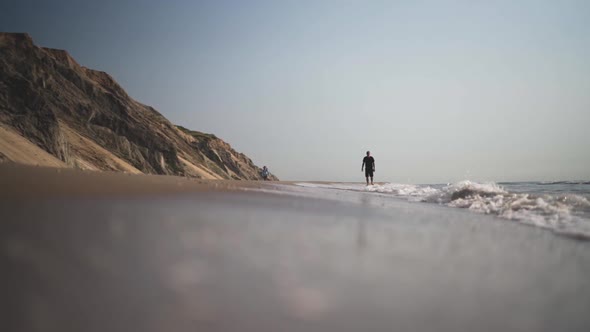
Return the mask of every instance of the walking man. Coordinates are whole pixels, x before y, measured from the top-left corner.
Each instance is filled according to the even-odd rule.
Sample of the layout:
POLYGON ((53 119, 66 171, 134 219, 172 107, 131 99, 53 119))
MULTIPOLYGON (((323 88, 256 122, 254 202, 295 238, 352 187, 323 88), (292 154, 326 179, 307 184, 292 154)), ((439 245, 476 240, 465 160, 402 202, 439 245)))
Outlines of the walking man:
POLYGON ((365 170, 366 183, 369 185, 369 177, 370 179, 370 184, 373 185, 373 175, 375 171, 375 162, 374 158, 370 155, 370 151, 366 151, 366 157, 364 157, 361 169, 361 171, 365 170))

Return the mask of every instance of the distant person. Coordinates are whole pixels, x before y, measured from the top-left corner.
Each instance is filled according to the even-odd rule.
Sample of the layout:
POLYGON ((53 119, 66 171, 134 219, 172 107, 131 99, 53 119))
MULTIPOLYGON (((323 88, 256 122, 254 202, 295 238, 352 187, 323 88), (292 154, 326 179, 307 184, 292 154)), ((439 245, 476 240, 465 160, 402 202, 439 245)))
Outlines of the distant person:
POLYGON ((370 184, 373 185, 373 175, 375 171, 375 162, 374 158, 370 155, 370 151, 366 151, 366 157, 364 157, 361 169, 361 171, 365 170, 366 182, 368 186, 369 184, 369 177, 370 179, 370 184))
POLYGON ((267 181, 269 176, 269 171, 267 167, 265 166, 263 166, 263 168, 261 172, 261 174, 264 180, 267 181))

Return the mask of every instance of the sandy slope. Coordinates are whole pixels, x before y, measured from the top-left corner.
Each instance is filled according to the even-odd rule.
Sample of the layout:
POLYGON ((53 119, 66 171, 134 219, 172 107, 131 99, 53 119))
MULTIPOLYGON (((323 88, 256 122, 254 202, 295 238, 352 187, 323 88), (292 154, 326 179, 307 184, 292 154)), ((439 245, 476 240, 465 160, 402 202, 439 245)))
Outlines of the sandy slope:
POLYGON ((62 132, 68 142, 68 149, 71 150, 74 160, 69 162, 77 168, 98 171, 103 170, 120 171, 135 174, 142 174, 142 172, 127 162, 116 156, 111 152, 98 145, 93 141, 81 135, 69 127, 64 123, 60 121, 59 125, 62 132))
POLYGON ((68 167, 65 163, 51 155, 11 129, 0 125, 0 160, 5 159, 19 163, 30 165, 46 166, 51 167, 68 167))

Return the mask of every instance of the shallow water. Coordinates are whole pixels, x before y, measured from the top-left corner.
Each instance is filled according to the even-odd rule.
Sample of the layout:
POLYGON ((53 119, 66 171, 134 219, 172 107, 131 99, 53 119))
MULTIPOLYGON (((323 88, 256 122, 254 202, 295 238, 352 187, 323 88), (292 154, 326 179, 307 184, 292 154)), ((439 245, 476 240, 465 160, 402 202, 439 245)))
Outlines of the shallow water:
POLYGON ((434 203, 450 207, 466 209, 473 212, 494 215, 501 218, 512 220, 525 224, 547 229, 559 234, 583 240, 590 240, 590 182, 551 182, 547 183, 537 182, 491 183, 480 183, 469 181, 463 181, 452 184, 418 185, 387 183, 389 184, 366 186, 362 184, 339 183, 327 184, 299 183, 298 185, 306 188, 346 190, 381 193, 415 202, 434 203))

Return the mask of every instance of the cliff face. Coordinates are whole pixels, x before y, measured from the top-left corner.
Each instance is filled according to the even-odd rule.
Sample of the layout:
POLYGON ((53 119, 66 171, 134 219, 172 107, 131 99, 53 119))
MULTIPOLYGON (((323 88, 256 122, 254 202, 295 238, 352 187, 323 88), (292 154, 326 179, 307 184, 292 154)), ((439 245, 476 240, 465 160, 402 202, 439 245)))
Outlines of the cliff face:
POLYGON ((260 179, 260 169, 246 156, 233 150, 230 145, 214 136, 175 126, 154 109, 132 99, 109 74, 80 66, 66 51, 37 47, 27 34, 0 33, 0 160, 95 170, 124 171, 134 173, 166 174, 213 179, 260 179))

